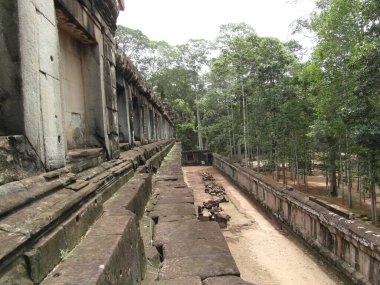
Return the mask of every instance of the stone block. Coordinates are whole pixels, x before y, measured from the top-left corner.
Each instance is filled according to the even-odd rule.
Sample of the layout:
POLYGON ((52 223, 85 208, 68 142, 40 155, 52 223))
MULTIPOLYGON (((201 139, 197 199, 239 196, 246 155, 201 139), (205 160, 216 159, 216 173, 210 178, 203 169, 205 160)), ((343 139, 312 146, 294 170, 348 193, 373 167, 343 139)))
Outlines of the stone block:
POLYGON ((158 223, 172 222, 183 221, 190 220, 194 220, 196 219, 195 215, 170 215, 166 216, 162 216, 158 217, 158 223))
POLYGON ((185 241, 197 239, 204 240, 206 239, 211 240, 225 240, 222 234, 218 224, 215 222, 201 222, 194 220, 189 220, 187 221, 169 222, 165 222, 157 224, 154 229, 154 238, 153 245, 160 247, 168 243, 173 242, 179 239, 185 242, 185 241))
POLYGON ((28 266, 24 258, 20 257, 1 273, 0 278, 0 284, 9 285, 32 285, 34 284, 32 280, 30 279, 28 271, 28 266))
POLYGON ((63 129, 62 112, 59 81, 53 77, 46 74, 40 73, 40 89, 41 97, 42 121, 44 136, 45 152, 45 156, 43 160, 45 167, 49 170, 56 169, 65 166, 65 150, 63 129))
POLYGON ((41 43, 38 48, 39 62, 39 70, 44 73, 49 75, 54 78, 58 80, 59 78, 59 45, 58 32, 57 27, 53 23, 55 22, 50 22, 45 16, 41 14, 37 14, 38 40, 39 43, 41 43))
POLYGON ((141 217, 144 211, 145 206, 151 189, 150 176, 140 177, 137 176, 121 187, 112 198, 105 203, 104 206, 105 211, 110 215, 114 215, 121 212, 119 210, 129 210, 134 213, 138 216, 141 217))
POLYGON ((54 1, 39 0, 35 0, 35 6, 38 13, 42 14, 45 18, 49 20, 49 21, 54 27, 56 24, 56 14, 55 10, 54 1))
POLYGON ((236 265, 234 260, 230 254, 215 254, 213 255, 202 255, 182 257, 177 258, 165 259, 159 272, 159 280, 166 280, 175 278, 179 277, 192 276, 199 276, 202 280, 211 277, 219 276, 230 275, 240 276, 240 273, 236 265))
POLYGON ((141 271, 144 255, 142 251, 142 244, 136 220, 135 215, 127 211, 124 216, 104 216, 97 221, 80 244, 70 253, 65 262, 57 266, 41 284, 129 284, 133 280, 134 284, 141 282, 142 271, 141 271))
MULTIPOLYGON (((25 234, 21 233, 17 233, 6 231, 0 230, 0 245, 1 243, 0 252, 0 262, 2 262, 7 261, 7 259, 11 256, 9 256, 16 248, 24 243, 28 238, 25 234)), ((2 224, 0 224, 0 228, 1 227, 5 226, 2 224)))
POLYGON ((179 215, 179 216, 196 215, 195 211, 194 206, 193 204, 183 203, 179 204, 159 204, 155 206, 153 211, 151 212, 150 213, 150 217, 155 218, 164 216, 179 215))
POLYGON ((206 255, 230 255, 230 251, 227 244, 225 240, 219 239, 220 240, 210 239, 204 239, 200 240, 198 239, 190 240, 185 241, 187 242, 182 242, 180 238, 176 241, 169 242, 163 245, 163 253, 164 259, 178 258, 183 257, 195 256, 206 255))
POLYGON ((103 212, 102 200, 100 194, 82 207, 82 209, 74 213, 71 218, 62 224, 64 230, 66 242, 67 244, 67 248, 71 250, 77 245, 90 227, 103 212))
POLYGON ((184 196, 186 197, 180 196, 175 197, 165 196, 161 196, 161 195, 157 197, 156 205, 169 204, 181 204, 183 203, 194 204, 194 198, 192 197, 184 196))
POLYGON ((63 227, 60 227, 51 234, 44 237, 33 248, 33 249, 25 253, 26 258, 30 266, 30 270, 31 278, 35 283, 40 283, 51 270, 60 262, 64 255, 67 249, 63 227))

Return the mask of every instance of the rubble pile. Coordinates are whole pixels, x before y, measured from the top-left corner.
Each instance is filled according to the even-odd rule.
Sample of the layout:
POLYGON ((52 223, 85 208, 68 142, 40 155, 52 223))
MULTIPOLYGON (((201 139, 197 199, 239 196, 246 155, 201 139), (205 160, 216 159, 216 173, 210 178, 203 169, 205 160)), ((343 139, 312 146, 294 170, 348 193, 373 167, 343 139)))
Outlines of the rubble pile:
POLYGON ((213 196, 213 199, 209 199, 208 201, 203 202, 203 206, 198 206, 198 219, 201 221, 216 221, 221 228, 226 228, 229 221, 231 217, 225 213, 222 207, 220 207, 220 203, 229 202, 226 192, 223 186, 218 184, 214 182, 206 183, 210 181, 215 181, 214 177, 210 173, 202 172, 201 174, 202 178, 205 183, 205 192, 213 196))
POLYGON ((213 175, 207 172, 202 172, 201 174, 203 181, 213 181, 216 179, 214 179, 213 175))

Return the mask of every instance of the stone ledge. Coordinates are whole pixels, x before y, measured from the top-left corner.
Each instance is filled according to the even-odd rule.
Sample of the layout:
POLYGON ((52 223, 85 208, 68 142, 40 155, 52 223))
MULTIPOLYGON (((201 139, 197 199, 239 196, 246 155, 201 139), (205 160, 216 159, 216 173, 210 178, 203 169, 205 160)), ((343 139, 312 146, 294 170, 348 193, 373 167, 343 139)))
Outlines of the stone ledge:
POLYGON ((141 238, 135 214, 125 210, 125 214, 111 215, 105 215, 98 220, 89 231, 81 243, 66 257, 65 261, 58 265, 41 284, 131 284, 142 279, 141 271, 144 261, 144 255, 141 238))
POLYGON ((297 191, 290 191, 285 187, 273 181, 268 181, 268 178, 261 179, 261 175, 232 163, 218 155, 214 155, 214 164, 221 172, 225 173, 245 192, 253 199, 257 200, 263 207, 267 209, 278 219, 289 227, 323 255, 333 264, 341 270, 349 278, 356 284, 369 284, 374 280, 380 276, 380 272, 372 265, 380 263, 380 230, 374 226, 358 220, 348 219, 338 214, 315 202, 309 200, 309 196, 297 191), (259 193, 266 192, 266 199, 263 199, 259 193), (254 182, 258 186, 259 190, 258 192, 254 186, 254 182), (313 228, 310 226, 314 224, 313 228))
MULTIPOLYGON (((49 231, 60 225, 64 220, 85 203, 95 196, 98 197, 98 202, 101 203, 111 197, 115 191, 130 179, 134 172, 130 158, 135 159, 136 155, 139 156, 137 151, 130 157, 127 156, 122 159, 105 164, 98 167, 93 171, 90 169, 84 172, 82 177, 80 173, 77 177, 84 178, 77 181, 85 181, 86 186, 82 187, 76 192, 69 189, 60 188, 46 196, 29 203, 0 219, 0 243, 3 245, 0 248, 0 270, 2 270, 18 258, 23 252, 27 250, 43 236, 49 231)), ((46 180, 43 176, 30 179, 32 186, 36 183, 49 184, 53 184, 62 179, 53 174, 54 180, 46 182, 46 180)), ((171 141, 161 141, 156 145, 168 145, 171 141)), ((17 193, 24 191, 28 194, 28 187, 22 187, 17 193)), ((40 278, 39 273, 36 273, 36 279, 40 278)), ((19 199, 24 198, 20 194, 19 199)))

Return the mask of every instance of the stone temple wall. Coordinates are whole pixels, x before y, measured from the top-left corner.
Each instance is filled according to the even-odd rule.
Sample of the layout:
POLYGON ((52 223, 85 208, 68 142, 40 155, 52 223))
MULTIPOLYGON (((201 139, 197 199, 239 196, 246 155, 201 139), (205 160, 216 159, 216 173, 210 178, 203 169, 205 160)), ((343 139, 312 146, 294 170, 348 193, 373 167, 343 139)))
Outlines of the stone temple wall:
POLYGON ((124 0, 0 0, 0 61, 2 65, 0 78, 0 284, 24 285, 29 284, 140 284, 143 276, 145 261, 138 221, 138 213, 144 210, 144 206, 152 187, 152 173, 158 169, 162 160, 174 144, 174 125, 170 116, 171 110, 157 99, 130 60, 118 51, 114 37, 118 13, 124 6, 124 0), (76 272, 72 274, 64 268, 58 273, 50 273, 59 265, 69 267, 76 272), (64 262, 71 256, 75 261, 64 262), (69 278, 77 278, 72 283, 69 278))
POLYGON ((378 228, 357 220, 348 212, 332 205, 326 205, 317 199, 277 183, 256 172, 232 163, 220 156, 214 155, 213 164, 231 179, 254 201, 258 202, 279 220, 290 228, 310 245, 318 251, 337 268, 356 284, 380 284, 380 232, 378 228))
POLYGON ((71 161, 72 153, 89 149, 102 149, 105 159, 111 160, 120 157, 120 151, 128 149, 134 146, 174 137, 174 127, 167 111, 146 86, 133 64, 123 55, 118 55, 114 36, 119 9, 124 5, 123 0, 16 0, 14 1, 1 1, 0 6, 0 59, 3 64, 0 74, 0 140, 2 147, 0 151, 0 172, 13 168, 18 170, 0 177, 0 185, 9 182, 25 178, 40 172, 55 170, 67 166, 71 161), (22 140, 25 145, 21 153, 9 143, 11 136, 17 136, 18 141, 22 140), (37 158, 38 162, 28 163, 37 158))

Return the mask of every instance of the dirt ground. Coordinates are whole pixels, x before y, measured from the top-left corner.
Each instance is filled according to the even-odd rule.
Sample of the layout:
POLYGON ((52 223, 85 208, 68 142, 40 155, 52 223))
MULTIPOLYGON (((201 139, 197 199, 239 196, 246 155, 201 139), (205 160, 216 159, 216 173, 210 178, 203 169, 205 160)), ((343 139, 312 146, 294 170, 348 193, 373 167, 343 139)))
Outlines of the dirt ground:
POLYGON ((215 169, 210 166, 197 166, 193 167, 183 167, 185 182, 194 189, 195 205, 201 205, 203 201, 210 199, 210 195, 204 192, 204 185, 200 173, 205 171, 211 173, 219 184, 223 185, 230 199, 230 203, 224 203, 220 205, 231 218, 229 225, 223 232, 233 256, 241 273, 241 277, 247 281, 262 285, 283 285, 306 284, 310 285, 339 284, 350 284, 334 270, 330 269, 314 252, 309 249, 297 238, 280 228, 278 224, 269 218, 259 207, 248 201, 242 193, 215 169))

